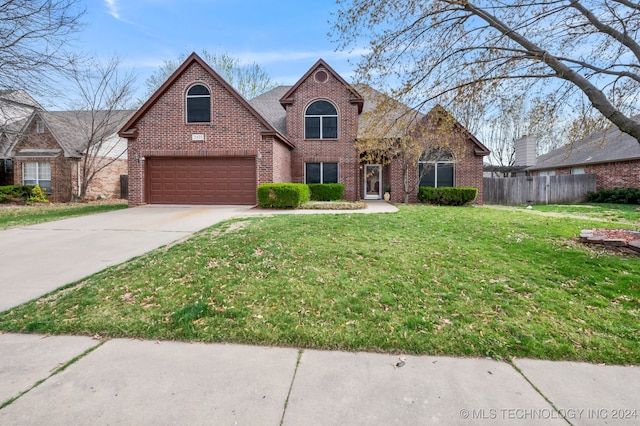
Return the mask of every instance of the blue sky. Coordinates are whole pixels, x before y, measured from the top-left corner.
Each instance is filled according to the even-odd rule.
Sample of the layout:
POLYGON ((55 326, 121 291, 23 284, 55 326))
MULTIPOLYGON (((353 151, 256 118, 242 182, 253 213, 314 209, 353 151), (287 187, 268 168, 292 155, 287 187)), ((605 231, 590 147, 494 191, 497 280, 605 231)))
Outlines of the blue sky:
POLYGON ((334 0, 307 1, 303 0, 242 0, 84 0, 87 12, 84 18, 85 26, 72 47, 89 55, 105 59, 117 54, 125 68, 134 70, 137 75, 137 95, 142 96, 145 79, 166 60, 177 58, 180 53, 198 52, 204 49, 213 52, 226 53, 247 63, 257 62, 277 84, 293 84, 321 57, 347 80, 351 80, 354 68, 348 59, 357 60, 357 55, 334 51, 337 46, 328 34, 331 29, 332 12, 337 8, 334 0))

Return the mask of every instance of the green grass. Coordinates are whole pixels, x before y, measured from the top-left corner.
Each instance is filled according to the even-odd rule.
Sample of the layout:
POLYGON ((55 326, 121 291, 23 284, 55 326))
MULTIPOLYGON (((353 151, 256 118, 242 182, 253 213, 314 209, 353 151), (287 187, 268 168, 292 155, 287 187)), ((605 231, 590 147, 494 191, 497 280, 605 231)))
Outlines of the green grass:
POLYGON ((594 203, 582 203, 578 204, 558 205, 536 205, 532 206, 532 210, 548 213, 554 213, 589 218, 597 218, 614 222, 633 223, 640 225, 640 206, 636 205, 622 204, 594 203))
POLYGON ((76 334, 217 342, 232 342, 312 348, 462 356, 521 357, 561 360, 577 360, 613 364, 640 364, 640 260, 636 257, 610 254, 575 242, 581 228, 610 226, 600 222, 544 216, 523 210, 418 206, 402 206, 398 214, 282 215, 225 222, 200 233, 185 242, 165 248, 104 271, 47 296, 0 315, 0 331, 76 334))
POLYGON ((122 203, 108 203, 104 204, 75 204, 71 205, 63 204, 59 205, 39 204, 18 207, 14 206, 0 205, 0 229, 5 229, 13 227, 30 225, 72 217, 111 211, 126 208, 128 204, 122 203))

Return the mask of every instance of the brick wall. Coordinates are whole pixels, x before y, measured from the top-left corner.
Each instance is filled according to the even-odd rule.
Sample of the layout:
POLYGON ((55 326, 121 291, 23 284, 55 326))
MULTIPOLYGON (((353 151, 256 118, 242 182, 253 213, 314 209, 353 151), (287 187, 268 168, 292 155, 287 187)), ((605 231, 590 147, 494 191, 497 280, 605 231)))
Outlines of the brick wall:
POLYGON ((358 159, 355 147, 355 138, 357 134, 358 118, 358 107, 350 102, 353 93, 323 67, 319 67, 309 77, 298 86, 293 96, 293 103, 287 106, 287 137, 297 147, 292 151, 291 166, 291 181, 304 183, 304 163, 309 162, 335 162, 339 164, 338 179, 345 187, 344 198, 348 200, 355 200, 361 197, 359 189, 358 159), (309 104, 317 100, 327 100, 335 105, 338 111, 338 139, 331 139, 317 140, 304 138, 304 115, 309 104), (315 76, 320 69, 328 73, 329 77, 324 81, 316 81, 315 76))
MULTIPOLYGON (((100 196, 107 198, 120 198, 120 175, 127 175, 127 159, 121 159, 105 158, 98 161, 99 168, 105 163, 109 163, 95 175, 85 194, 87 199, 96 199, 100 196)), ((72 171, 73 193, 78 194, 77 170, 72 171)))
POLYGON ((263 137, 261 133, 262 125, 256 117, 214 77, 198 63, 194 61, 145 112, 134 125, 138 130, 138 138, 128 138, 129 160, 129 205, 137 205, 145 203, 144 181, 145 163, 143 159, 153 156, 171 157, 176 156, 252 156, 257 157, 257 184, 289 177, 281 171, 274 177, 274 157, 286 157, 286 151, 277 146, 280 142, 274 142, 273 137, 263 137), (203 84, 210 89, 212 114, 210 123, 186 123, 185 102, 187 89, 195 83, 203 84), (192 134, 204 135, 204 141, 192 141, 192 134))

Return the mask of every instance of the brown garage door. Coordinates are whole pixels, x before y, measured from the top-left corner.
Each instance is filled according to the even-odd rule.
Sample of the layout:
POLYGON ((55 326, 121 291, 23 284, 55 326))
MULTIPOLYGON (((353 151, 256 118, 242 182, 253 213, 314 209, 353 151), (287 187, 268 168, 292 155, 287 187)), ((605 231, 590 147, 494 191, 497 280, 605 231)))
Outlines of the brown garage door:
POLYGON ((147 197, 149 204, 192 204, 223 205, 227 204, 242 205, 250 205, 256 203, 256 174, 255 159, 251 157, 215 158, 187 158, 147 158, 147 197))

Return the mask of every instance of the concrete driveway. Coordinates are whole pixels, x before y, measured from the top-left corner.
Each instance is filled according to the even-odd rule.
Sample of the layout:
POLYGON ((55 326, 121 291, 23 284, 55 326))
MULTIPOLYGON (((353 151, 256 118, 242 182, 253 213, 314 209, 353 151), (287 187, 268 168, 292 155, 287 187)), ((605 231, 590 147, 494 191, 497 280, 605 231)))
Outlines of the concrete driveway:
POLYGON ((43 295, 60 287, 97 272, 109 266, 115 265, 159 247, 184 238, 202 229, 235 216, 247 214, 252 206, 143 206, 133 208, 0 231, 0 312, 43 295))

